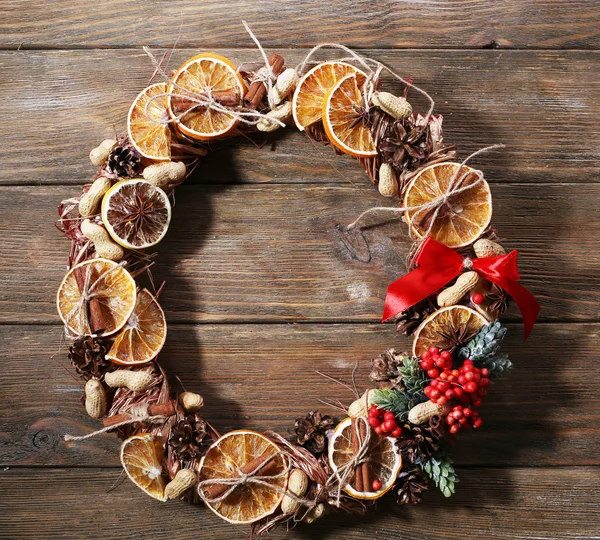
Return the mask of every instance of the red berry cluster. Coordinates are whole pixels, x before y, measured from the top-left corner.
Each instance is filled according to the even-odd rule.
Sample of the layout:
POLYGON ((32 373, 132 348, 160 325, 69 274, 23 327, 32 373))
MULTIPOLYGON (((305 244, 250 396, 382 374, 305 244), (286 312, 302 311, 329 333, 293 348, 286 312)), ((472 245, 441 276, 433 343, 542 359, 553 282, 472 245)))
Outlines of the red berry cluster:
POLYGON ((368 417, 368 422, 377 434, 388 434, 393 437, 398 438, 402 436, 402 430, 396 423, 396 418, 394 413, 389 411, 385 411, 379 408, 375 405, 372 405, 369 410, 368 417))
POLYGON ((441 351, 436 347, 431 347, 421 355, 420 366, 432 380, 423 392, 432 401, 440 405, 444 405, 457 400, 461 405, 455 405, 446 418, 451 433, 455 434, 462 428, 481 427, 482 421, 477 412, 472 410, 481 406, 483 398, 487 395, 487 388, 490 384, 489 375, 489 370, 485 368, 481 369, 475 367, 472 361, 467 359, 459 369, 452 369, 452 354, 448 351, 441 351))

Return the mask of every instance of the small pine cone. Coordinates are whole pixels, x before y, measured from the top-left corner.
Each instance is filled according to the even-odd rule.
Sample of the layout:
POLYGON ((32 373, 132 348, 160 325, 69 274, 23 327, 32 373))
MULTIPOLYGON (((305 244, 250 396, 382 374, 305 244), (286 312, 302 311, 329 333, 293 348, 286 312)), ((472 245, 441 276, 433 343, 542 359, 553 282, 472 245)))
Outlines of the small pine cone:
POLYGON ((402 439, 398 441, 397 445, 403 456, 409 463, 415 463, 427 461, 440 447, 440 435, 433 427, 417 426, 407 423, 402 426, 402 439))
POLYGON ((370 379, 378 383, 389 383, 389 385, 384 385, 392 388, 400 385, 402 377, 399 372, 399 369, 402 365, 402 359, 409 353, 397 354, 395 349, 390 349, 375 358, 372 362, 372 366, 370 374, 370 379))
POLYGON ((119 178, 126 177, 133 177, 138 175, 141 171, 141 157, 134 147, 126 143, 121 143, 112 150, 108 158, 106 168, 108 172, 119 178))
POLYGON ((404 504, 415 504, 419 503, 423 494, 428 488, 428 479, 419 467, 399 473, 396 486, 398 487, 397 496, 397 503, 401 505, 404 504))
POLYGON ((75 340, 69 348, 68 357, 78 374, 86 381, 92 378, 96 378, 100 379, 111 367, 111 363, 105 357, 109 347, 100 339, 87 336, 75 340))
POLYGON ((326 450, 328 441, 327 437, 330 431, 335 427, 336 423, 332 417, 328 415, 324 415, 319 411, 312 411, 307 414, 305 418, 298 418, 295 423, 296 442, 317 456, 326 450))
POLYGON ((394 321, 396 325, 396 331, 401 332, 407 336, 411 335, 418 327, 422 323, 424 319, 434 311, 434 309, 429 301, 421 301, 415 305, 403 312, 402 312, 395 317, 394 321))
POLYGON ((178 421, 172 428, 168 443, 176 458, 183 461, 189 461, 201 457, 209 444, 211 443, 211 439, 208 435, 206 422, 197 414, 192 414, 178 421))

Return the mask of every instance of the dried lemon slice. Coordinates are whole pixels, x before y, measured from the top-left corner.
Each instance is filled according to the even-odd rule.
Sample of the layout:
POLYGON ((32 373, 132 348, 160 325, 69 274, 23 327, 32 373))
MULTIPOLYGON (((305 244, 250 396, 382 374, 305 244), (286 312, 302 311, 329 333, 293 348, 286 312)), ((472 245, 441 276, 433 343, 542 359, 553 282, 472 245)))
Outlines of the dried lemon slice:
MULTIPOLYGON (((488 183, 483 178, 477 185, 449 197, 448 201, 441 207, 428 235, 445 245, 455 248, 468 245, 477 240, 489 225, 492 215, 492 199, 488 183)), ((409 209, 425 205, 438 197, 447 193, 449 185, 461 165, 457 163, 443 163, 426 167, 414 178, 407 188, 404 200, 404 206, 409 209)), ((421 239, 429 228, 432 212, 413 209, 405 213, 406 222, 412 225, 412 230, 421 239)), ((457 177, 459 179, 465 176, 459 187, 465 187, 478 181, 479 177, 472 168, 463 165, 457 177)))
POLYGON ((298 83, 292 101, 293 118, 299 130, 304 131, 306 127, 322 119, 324 99, 327 94, 337 83, 347 75, 362 72, 352 65, 337 61, 332 61, 319 64, 307 72, 298 83))
POLYGON ((119 334, 115 338, 113 344, 105 357, 118 364, 134 365, 141 364, 148 362, 157 356, 166 341, 167 325, 163 311, 156 299, 150 292, 144 289, 137 296, 135 307, 126 324, 119 334))
POLYGON ((175 123, 179 131, 189 137, 199 140, 210 140, 225 136, 237 126, 237 119, 231 114, 208 107, 201 107, 192 99, 202 97, 208 98, 226 94, 241 104, 245 89, 244 82, 236 67, 229 59, 214 53, 203 53, 188 60, 175 74, 169 87, 169 95, 167 105, 170 116, 175 119, 175 123))
POLYGON ((123 247, 131 249, 142 249, 157 245, 167 232, 171 217, 171 205, 167 195, 163 190, 142 179, 132 179, 119 182, 110 188, 104 196, 101 211, 103 223, 111 236, 117 243, 123 247))
POLYGON ((130 142, 142 156, 155 161, 166 161, 171 159, 171 133, 169 125, 169 116, 166 105, 167 101, 166 95, 168 86, 164 83, 157 83, 146 88, 135 99, 129 111, 127 123, 130 142))
POLYGON ((343 152, 356 157, 371 157, 377 155, 377 149, 373 140, 370 127, 367 122, 368 116, 363 106, 363 97, 361 88, 365 81, 365 77, 360 73, 355 73, 347 76, 337 83, 326 96, 323 106, 323 126, 326 134, 331 143, 343 152))
POLYGON ((128 477, 141 489, 152 497, 163 502, 167 500, 164 495, 165 483, 162 466, 162 457, 164 450, 163 446, 159 439, 155 439, 150 433, 141 433, 133 436, 127 439, 122 443, 120 457, 122 465, 128 477))
POLYGON ((94 330, 102 330, 103 335, 110 335, 121 329, 126 323, 134 309, 136 298, 136 286, 135 281, 129 272, 115 262, 107 259, 98 258, 83 262, 70 270, 64 278, 57 292, 57 310, 64 324, 77 335, 92 334, 89 317, 87 303, 80 300, 82 295, 78 279, 82 285, 88 283, 87 293, 96 301, 102 314, 104 328, 94 330))
MULTIPOLYGON (((357 491, 352 484, 352 480, 341 488, 351 496, 357 499, 370 500, 378 499, 391 489, 395 482, 402 465, 402 459, 396 447, 394 438, 376 434, 372 429, 367 456, 371 479, 377 479, 382 483, 382 487, 376 492, 357 491)), ((346 418, 338 424, 329 441, 328 453, 330 466, 336 473, 340 467, 352 459, 353 454, 351 437, 352 419, 346 418)))
POLYGON ((436 346, 443 350, 451 348, 444 346, 444 342, 461 332, 465 343, 476 334, 478 330, 489 322, 482 314, 469 307, 458 305, 454 305, 449 307, 441 308, 433 313, 424 320, 415 332, 413 344, 413 356, 419 356, 431 346, 436 346))
MULTIPOLYGON (((230 523, 241 524, 253 523, 273 513, 279 506, 284 496, 284 491, 287 485, 287 476, 281 474, 285 469, 286 465, 284 457, 280 455, 273 458, 273 464, 270 476, 275 476, 269 483, 278 488, 278 490, 262 485, 248 483, 239 487, 223 500, 218 502, 210 502, 205 499, 207 506, 220 517, 230 523)), ((263 435, 252 431, 239 430, 227 433, 213 443, 201 461, 199 467, 199 482, 217 478, 227 478, 239 474, 243 466, 264 455, 276 454, 280 449, 273 442, 263 435)))

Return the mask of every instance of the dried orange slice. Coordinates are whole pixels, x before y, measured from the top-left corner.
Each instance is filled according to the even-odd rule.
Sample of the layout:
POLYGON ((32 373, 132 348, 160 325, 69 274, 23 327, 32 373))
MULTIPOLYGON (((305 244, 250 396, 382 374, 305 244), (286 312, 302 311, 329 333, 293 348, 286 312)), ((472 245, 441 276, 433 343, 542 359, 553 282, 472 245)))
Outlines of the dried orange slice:
MULTIPOLYGON (((371 478, 380 480, 382 484, 381 489, 375 492, 369 492, 357 491, 353 486, 353 477, 342 489, 351 496, 358 499, 369 500, 378 499, 393 487, 402 465, 402 460, 393 438, 376 434, 372 429, 368 453, 368 463, 371 478)), ((329 441, 328 453, 330 465, 334 473, 352 458, 353 454, 351 441, 352 419, 347 417, 337 425, 329 441)))
POLYGON ((167 109, 167 83, 157 83, 146 88, 136 97, 129 111, 127 125, 130 142, 142 156, 155 161, 166 161, 171 159, 171 133, 169 123, 170 118, 167 109))
POLYGON ((167 195, 163 190, 142 179, 132 179, 118 182, 107 191, 102 202, 101 212, 103 223, 111 236, 120 246, 131 249, 142 249, 157 245, 167 232, 171 217, 171 205, 167 195))
POLYGON ((228 58, 212 53, 203 53, 188 60, 175 74, 169 87, 169 95, 167 105, 170 116, 175 119, 176 126, 182 133, 194 139, 201 140, 212 140, 226 135, 237 126, 237 119, 228 113, 211 108, 203 107, 195 107, 197 103, 186 98, 213 97, 219 95, 228 95, 235 101, 241 103, 245 90, 244 82, 236 67, 228 58), (184 112, 193 107, 189 113, 184 112))
MULTIPOLYGON (((285 458, 280 455, 273 458, 273 464, 267 476, 274 476, 270 484, 278 487, 281 492, 266 486, 249 483, 239 487, 223 500, 218 502, 210 502, 205 499, 206 492, 201 493, 208 507, 216 514, 230 523, 241 524, 253 523, 273 513, 279 506, 284 496, 283 491, 287 485, 287 475, 275 476, 284 472, 286 467, 285 458)), ((227 433, 213 443, 201 461, 199 467, 199 482, 217 478, 228 478, 234 475, 239 475, 242 467, 260 456, 275 454, 280 450, 274 443, 264 436, 252 431, 240 430, 227 433)))
POLYGON ((145 289, 138 293, 134 310, 124 327, 116 337, 106 357, 114 362, 119 364, 134 365, 146 363, 156 357, 162 348, 166 340, 167 328, 164 312, 154 296, 145 289))
POLYGON ((167 500, 164 495, 165 481, 163 474, 162 459, 164 451, 164 447, 160 440, 154 438, 150 433, 142 433, 133 436, 127 439, 122 443, 120 457, 122 465, 128 477, 141 489, 152 497, 163 502, 167 500))
POLYGON ((454 305, 437 310, 425 319, 417 329, 414 336, 413 347, 413 356, 419 356, 431 346, 435 346, 441 349, 448 349, 453 348, 444 346, 444 342, 448 341, 448 337, 452 337, 459 332, 462 332, 464 342, 470 340, 482 326, 486 325, 489 321, 480 313, 471 308, 460 305, 454 305))
POLYGON ((82 286, 88 281, 87 293, 98 302, 105 324, 102 335, 110 335, 121 329, 126 323, 134 309, 136 298, 136 284, 129 272, 115 262, 107 259, 98 258, 83 262, 70 270, 64 278, 57 292, 57 309, 60 317, 68 329, 78 335, 92 334, 87 313, 88 307, 85 302, 81 301, 81 292, 77 282, 76 274, 79 275, 82 286))
POLYGON ((341 79, 350 74, 361 72, 355 67, 347 63, 336 61, 331 61, 319 64, 306 73, 298 83, 293 97, 292 104, 293 117, 297 127, 300 131, 322 119, 324 99, 327 94, 341 79))
POLYGON ((326 96, 323 106, 323 126, 326 134, 331 143, 343 152, 356 157, 371 157, 377 155, 377 149, 372 137, 371 131, 367 121, 367 115, 362 105, 363 99, 361 88, 365 81, 364 75, 356 73, 347 76, 337 83, 326 96))
MULTIPOLYGON (((450 197, 447 204, 440 209, 429 236, 446 245, 454 248, 468 245, 476 241, 489 225, 492 215, 492 199, 488 183, 483 179, 478 185, 450 197)), ((412 181, 405 192, 404 205, 407 209, 424 205, 447 192, 449 184, 461 165, 457 163, 443 163, 425 167, 412 181)), ((432 212, 422 211, 416 209, 405 212, 405 218, 408 224, 413 220, 412 230, 420 239, 426 234, 432 212)), ((478 175, 469 166, 462 166, 462 170, 458 174, 458 180, 468 174, 461 184, 462 188, 478 181, 478 175)))

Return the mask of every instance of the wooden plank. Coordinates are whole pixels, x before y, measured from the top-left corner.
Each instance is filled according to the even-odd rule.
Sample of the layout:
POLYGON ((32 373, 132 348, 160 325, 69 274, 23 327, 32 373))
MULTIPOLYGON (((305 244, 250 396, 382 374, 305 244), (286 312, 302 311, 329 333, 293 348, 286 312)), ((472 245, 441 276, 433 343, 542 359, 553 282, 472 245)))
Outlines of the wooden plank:
MULTIPOLYGON (((282 526, 267 537, 277 540, 315 538, 326 540, 377 538, 404 540, 462 538, 491 538, 495 539, 596 538, 600 531, 599 494, 600 482, 597 468, 566 468, 556 469, 535 468, 517 469, 458 469, 461 480, 456 495, 446 500, 432 489, 418 507, 397 507, 391 495, 366 516, 328 515, 312 525, 303 524, 288 532, 282 526)), ((229 525, 204 508, 177 502, 159 503, 145 495, 127 479, 120 480, 118 471, 102 469, 78 470, 50 469, 11 469, 0 474, 0 488, 3 494, 2 534, 7 538, 68 538, 96 539, 100 533, 102 539, 140 538, 205 538, 218 539, 245 538, 247 527, 229 525)))
MULTIPOLYGON (((156 284, 168 280, 162 299, 169 321, 234 322, 380 321, 386 286, 405 272, 404 259, 409 247, 406 228, 401 222, 381 215, 365 223, 384 225, 368 227, 364 231, 373 259, 368 263, 353 259, 334 227, 352 222, 363 210, 380 203, 368 187, 345 185, 305 185, 300 189, 282 185, 257 186, 243 185, 226 187, 191 185, 179 188, 171 228, 162 244, 153 273, 156 284)), ((598 320, 600 262, 597 235, 600 217, 596 207, 600 189, 597 185, 521 185, 494 185, 495 223, 509 248, 521 251, 520 265, 523 283, 537 294, 543 306, 542 320, 598 320)), ((77 193, 78 187, 0 187, 0 202, 3 214, 0 231, 4 239, 0 247, 3 275, 0 296, 0 322, 58 322, 54 295, 63 275, 69 244, 53 227, 56 203, 77 193)), ((515 321, 516 310, 509 315, 515 321)))
MULTIPOLYGON (((600 73, 597 69, 600 51, 437 51, 367 50, 368 54, 389 65, 405 76, 411 76, 434 96, 438 111, 445 115, 446 139, 457 144, 462 157, 491 143, 506 143, 507 149, 478 160, 493 182, 597 182, 600 158, 598 147, 600 116, 600 73)), ((82 183, 96 172, 87 157, 90 150, 106 137, 124 133, 126 115, 131 101, 147 83, 154 66, 140 49, 100 51, 0 51, 1 80, 0 125, 4 143, 0 149, 0 182, 12 184, 33 183, 82 183)), ((217 145, 218 150, 202 163, 195 181, 213 183, 266 183, 346 182, 367 183, 364 174, 351 157, 335 157, 331 149, 321 147, 290 127, 287 133, 256 137, 256 143, 269 142, 258 150, 253 142, 237 139, 217 145)), ((256 61, 259 56, 255 50, 226 50, 220 51, 238 62, 256 61)), ((196 50, 177 50, 168 67, 176 67, 196 50)), ((307 50, 284 51, 290 65, 298 63, 307 50)), ((415 110, 425 110, 425 104, 415 98, 415 110)))
MULTIPOLYGON (((358 362, 357 385, 361 392, 371 384, 367 378, 372 359, 387 348, 410 349, 410 341, 381 325, 308 325, 171 325, 166 347, 159 359, 172 380, 174 392, 182 391, 177 377, 185 389, 201 393, 205 399, 204 415, 222 431, 243 428, 259 430, 274 429, 283 434, 293 433, 294 420, 317 407, 334 415, 339 414, 320 403, 319 399, 339 399, 347 405, 355 399, 349 391, 317 374, 316 369, 348 382, 354 365, 358 362)), ((505 348, 517 366, 512 374, 494 384, 481 411, 485 424, 482 430, 462 435, 454 453, 458 464, 483 466, 548 465, 599 465, 600 428, 597 421, 600 404, 600 363, 597 357, 598 324, 540 325, 523 346, 518 325, 510 324, 505 348)), ((3 367, 2 400, 0 411, 0 465, 64 466, 118 466, 118 439, 112 434, 77 443, 64 443, 64 433, 85 434, 99 428, 99 422, 88 418, 80 401, 82 383, 75 378, 61 341, 61 328, 50 326, 0 326, 0 363, 3 367)))
POLYGON ((355 2, 348 0, 325 3, 314 0, 306 0, 301 3, 266 0, 251 3, 235 1, 224 6, 221 2, 147 1, 141 6, 110 0, 91 4, 82 0, 69 0, 44 6, 31 0, 22 0, 3 6, 3 20, 0 46, 5 47, 120 47, 142 43, 170 46, 177 41, 181 46, 200 47, 218 47, 225 43, 231 46, 253 46, 240 21, 246 19, 258 37, 268 46, 312 46, 324 40, 340 42, 353 47, 480 47, 498 45, 506 47, 590 48, 600 45, 598 29, 600 21, 596 2, 548 0, 510 1, 496 3, 455 0, 442 3, 382 2, 355 2))

